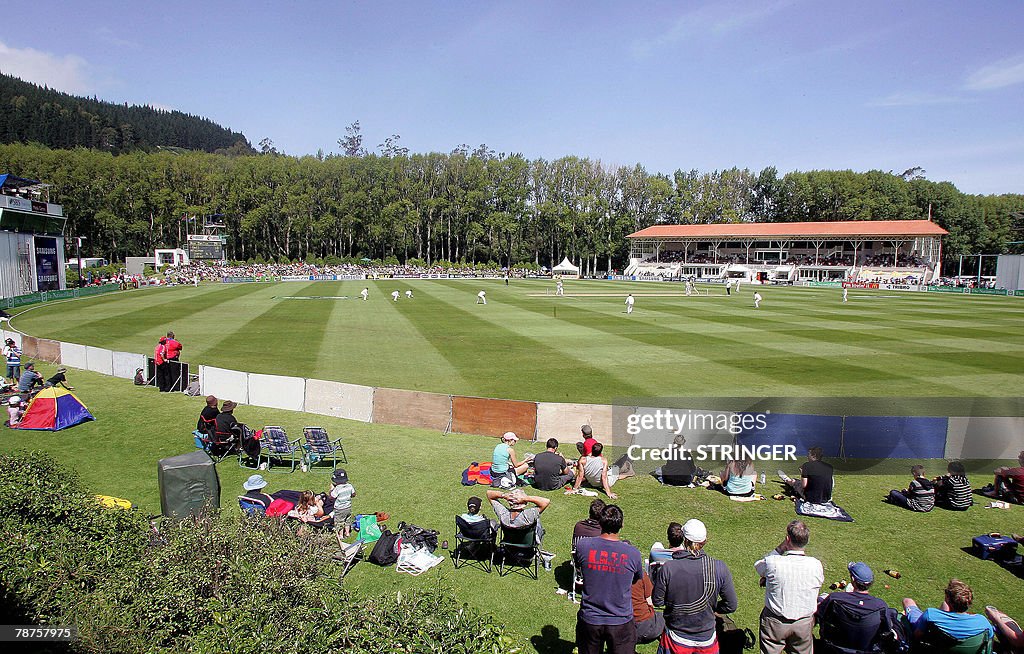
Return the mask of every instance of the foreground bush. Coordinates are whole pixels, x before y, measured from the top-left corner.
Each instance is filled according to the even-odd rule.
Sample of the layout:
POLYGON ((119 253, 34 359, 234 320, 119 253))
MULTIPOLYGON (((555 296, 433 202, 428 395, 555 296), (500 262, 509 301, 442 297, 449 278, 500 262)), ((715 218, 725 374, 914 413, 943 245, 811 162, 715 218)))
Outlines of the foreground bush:
POLYGON ((288 652, 440 652, 462 653, 515 651, 493 622, 458 604, 451 589, 440 586, 418 593, 367 598, 342 588, 338 576, 341 568, 329 560, 332 539, 300 538, 277 520, 226 519, 216 516, 162 525, 163 543, 151 544, 148 520, 138 511, 102 509, 74 476, 39 453, 0 456, 0 499, 6 509, 0 519, 0 619, 55 625, 75 625, 80 630, 76 650, 90 652, 149 652, 174 651, 259 653, 288 652))

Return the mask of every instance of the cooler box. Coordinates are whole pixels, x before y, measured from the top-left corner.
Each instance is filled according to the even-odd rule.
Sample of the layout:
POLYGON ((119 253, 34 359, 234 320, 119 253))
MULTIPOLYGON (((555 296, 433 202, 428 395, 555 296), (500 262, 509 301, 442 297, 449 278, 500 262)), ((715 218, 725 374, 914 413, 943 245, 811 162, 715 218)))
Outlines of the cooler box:
POLYGON ((1003 536, 982 535, 972 539, 973 549, 974 553, 980 558, 984 560, 1008 561, 1016 558, 1018 543, 1008 536, 1003 536))
POLYGON ((190 453, 162 459, 158 463, 158 477, 162 514, 166 517, 180 518, 201 513, 204 509, 220 507, 220 485, 214 462, 205 451, 195 451, 190 453))

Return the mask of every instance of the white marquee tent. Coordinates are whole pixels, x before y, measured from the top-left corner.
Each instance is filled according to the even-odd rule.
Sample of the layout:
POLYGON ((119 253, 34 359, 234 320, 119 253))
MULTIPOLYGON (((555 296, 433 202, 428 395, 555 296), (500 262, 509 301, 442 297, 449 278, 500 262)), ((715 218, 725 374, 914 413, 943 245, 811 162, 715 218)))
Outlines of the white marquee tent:
POLYGON ((564 277, 579 278, 580 268, 572 264, 566 256, 562 262, 553 268, 552 273, 564 277))

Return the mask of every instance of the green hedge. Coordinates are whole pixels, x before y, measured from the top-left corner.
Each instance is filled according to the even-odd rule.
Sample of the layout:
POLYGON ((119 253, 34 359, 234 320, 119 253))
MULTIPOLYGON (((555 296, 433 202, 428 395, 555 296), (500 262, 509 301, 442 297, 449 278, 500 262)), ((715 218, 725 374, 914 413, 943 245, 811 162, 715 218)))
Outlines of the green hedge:
POLYGON ((330 560, 333 537, 299 537, 279 520, 212 517, 162 524, 163 543, 151 540, 148 518, 137 510, 102 509, 74 476, 41 453, 0 455, 0 497, 5 508, 0 523, 0 617, 44 624, 77 626, 80 634, 74 649, 84 652, 231 652, 265 654, 280 652, 450 652, 455 654, 513 652, 517 650, 496 623, 458 603, 451 589, 441 584, 412 594, 363 597, 341 585, 340 566, 330 560))

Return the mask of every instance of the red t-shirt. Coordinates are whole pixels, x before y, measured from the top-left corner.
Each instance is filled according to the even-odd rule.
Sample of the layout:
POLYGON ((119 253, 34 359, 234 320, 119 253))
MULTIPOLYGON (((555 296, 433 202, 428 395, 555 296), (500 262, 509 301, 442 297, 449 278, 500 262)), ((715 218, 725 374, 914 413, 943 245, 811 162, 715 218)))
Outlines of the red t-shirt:
POLYGON ((164 356, 168 359, 177 359, 182 349, 182 344, 174 339, 169 338, 165 344, 166 351, 164 356))
POLYGON ((583 456, 590 456, 592 452, 593 445, 597 442, 595 438, 591 435, 586 437, 583 442, 583 456))

